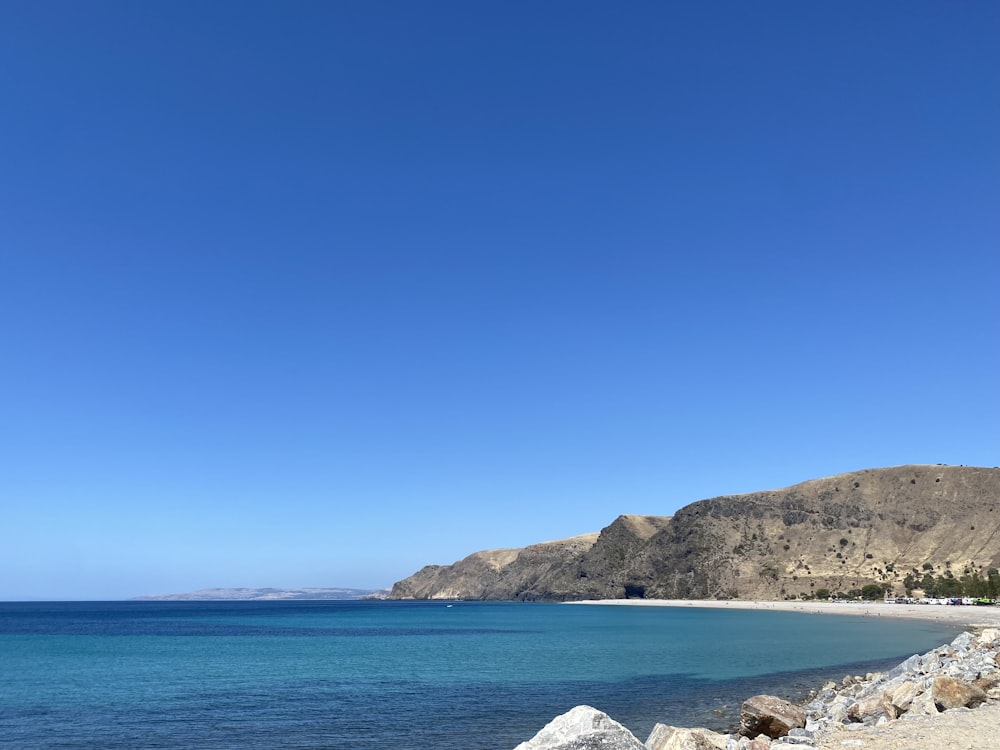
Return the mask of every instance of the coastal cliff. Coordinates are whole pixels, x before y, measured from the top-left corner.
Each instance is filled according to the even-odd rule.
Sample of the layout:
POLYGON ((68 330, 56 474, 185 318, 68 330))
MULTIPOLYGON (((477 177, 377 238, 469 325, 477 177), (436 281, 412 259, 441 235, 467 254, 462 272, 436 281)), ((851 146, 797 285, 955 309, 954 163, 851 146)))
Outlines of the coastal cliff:
POLYGON ((392 586, 390 599, 576 600, 605 598, 776 599, 856 590, 872 583, 899 595, 927 574, 957 579, 970 576, 987 576, 990 569, 1000 567, 1000 468, 929 465, 912 465, 847 473, 805 482, 784 489, 710 498, 687 505, 670 517, 622 515, 598 533, 516 549, 477 552, 451 565, 430 565, 392 586))

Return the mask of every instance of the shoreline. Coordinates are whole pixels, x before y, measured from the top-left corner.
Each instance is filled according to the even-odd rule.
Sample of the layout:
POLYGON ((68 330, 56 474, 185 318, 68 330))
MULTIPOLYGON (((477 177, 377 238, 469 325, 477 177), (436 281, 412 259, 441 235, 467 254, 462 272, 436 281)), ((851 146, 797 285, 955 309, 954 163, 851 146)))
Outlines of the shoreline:
MULTIPOLYGON (((775 740, 761 737, 752 742, 745 737, 696 728, 655 727, 654 734, 659 730, 695 741, 697 733, 700 748, 712 746, 729 750, 768 750, 791 745, 814 750, 843 750, 850 747, 866 750, 916 750, 922 748, 954 748, 958 750, 994 750, 996 728, 1000 723, 1000 651, 1000 606, 903 605, 880 602, 725 601, 709 600, 631 600, 591 600, 566 603, 600 606, 650 606, 769 611, 930 621, 952 625, 965 631, 954 640, 922 655, 914 655, 887 672, 845 678, 841 683, 830 682, 810 692, 813 700, 799 705, 806 714, 805 729, 791 731, 797 736, 775 740), (982 704, 968 703, 970 707, 936 706, 937 679, 951 679, 942 675, 958 676, 981 685, 982 704), (906 686, 916 695, 898 710, 906 686), (986 649, 987 660, 975 662, 977 650, 986 649)), ((535 746, 525 742, 518 749, 532 750, 535 746)))
POLYGON ((971 606, 904 604, 887 604, 882 601, 866 602, 787 601, 643 599, 608 599, 566 602, 566 604, 595 606, 637 606, 688 607, 726 610, 731 609, 763 611, 797 612, 807 614, 914 619, 954 624, 959 627, 971 628, 994 627, 1000 626, 1000 606, 971 606))

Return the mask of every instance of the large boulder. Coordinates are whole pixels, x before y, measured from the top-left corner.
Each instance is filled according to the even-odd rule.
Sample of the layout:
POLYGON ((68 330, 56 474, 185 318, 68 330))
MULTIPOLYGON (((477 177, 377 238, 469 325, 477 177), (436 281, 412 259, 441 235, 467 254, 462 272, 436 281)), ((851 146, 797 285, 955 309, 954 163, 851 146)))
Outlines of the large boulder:
POLYGON ((739 734, 752 738, 762 734, 773 739, 787 735, 791 728, 804 728, 806 723, 805 712, 799 707, 778 697, 770 695, 757 695, 746 700, 742 705, 739 734))
POLYGON ((646 750, 726 750, 727 741, 725 736, 704 728, 683 728, 660 724, 656 724, 645 744, 646 750))
POLYGON ((994 628, 986 628, 979 633, 978 643, 982 646, 988 646, 994 643, 995 641, 1000 640, 1000 629, 994 628))
POLYGON ((876 694, 855 702, 848 707, 847 712, 848 718, 853 722, 862 722, 871 717, 873 721, 879 716, 887 713, 886 709, 885 696, 881 693, 876 694))
POLYGON ((608 715, 589 706, 578 706, 552 720, 530 740, 518 745, 514 750, 645 750, 644 745, 625 727, 612 719, 608 715))
POLYGON ((934 679, 932 686, 932 693, 934 702, 939 711, 962 707, 976 708, 986 700, 986 695, 983 690, 970 683, 952 677, 942 676, 934 679))
POLYGON ((889 710, 887 713, 891 718, 897 718, 909 710, 919 691, 917 684, 912 681, 906 681, 893 688, 891 691, 886 691, 886 700, 889 710))

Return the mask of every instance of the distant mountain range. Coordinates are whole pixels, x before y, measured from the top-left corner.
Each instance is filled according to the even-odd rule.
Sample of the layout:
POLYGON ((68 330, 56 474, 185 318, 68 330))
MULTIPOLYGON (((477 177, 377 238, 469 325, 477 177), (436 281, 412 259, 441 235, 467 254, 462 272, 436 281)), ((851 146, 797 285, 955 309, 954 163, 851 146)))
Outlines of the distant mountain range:
POLYGON ((873 583, 899 595, 927 572, 945 578, 986 575, 1000 566, 1000 468, 930 465, 911 465, 859 471, 801 483, 789 488, 701 500, 680 509, 672 516, 622 515, 600 532, 526 547, 477 552, 451 565, 430 565, 392 586, 390 599, 573 600, 610 598, 783 599, 852 591, 873 583))
POLYGON ((135 601, 180 601, 213 600, 267 601, 282 600, 355 600, 365 598, 385 598, 386 592, 377 590, 342 588, 316 588, 294 589, 262 588, 211 588, 188 593, 163 594, 134 597, 135 601))

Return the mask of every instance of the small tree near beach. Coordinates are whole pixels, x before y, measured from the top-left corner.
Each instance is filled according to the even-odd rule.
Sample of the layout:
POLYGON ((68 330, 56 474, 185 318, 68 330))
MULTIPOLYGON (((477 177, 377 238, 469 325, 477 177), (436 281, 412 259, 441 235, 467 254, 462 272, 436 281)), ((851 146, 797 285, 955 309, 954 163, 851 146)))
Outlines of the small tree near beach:
POLYGON ((861 597, 866 600, 876 600, 882 598, 884 594, 884 590, 883 587, 876 584, 867 584, 861 588, 861 597))

